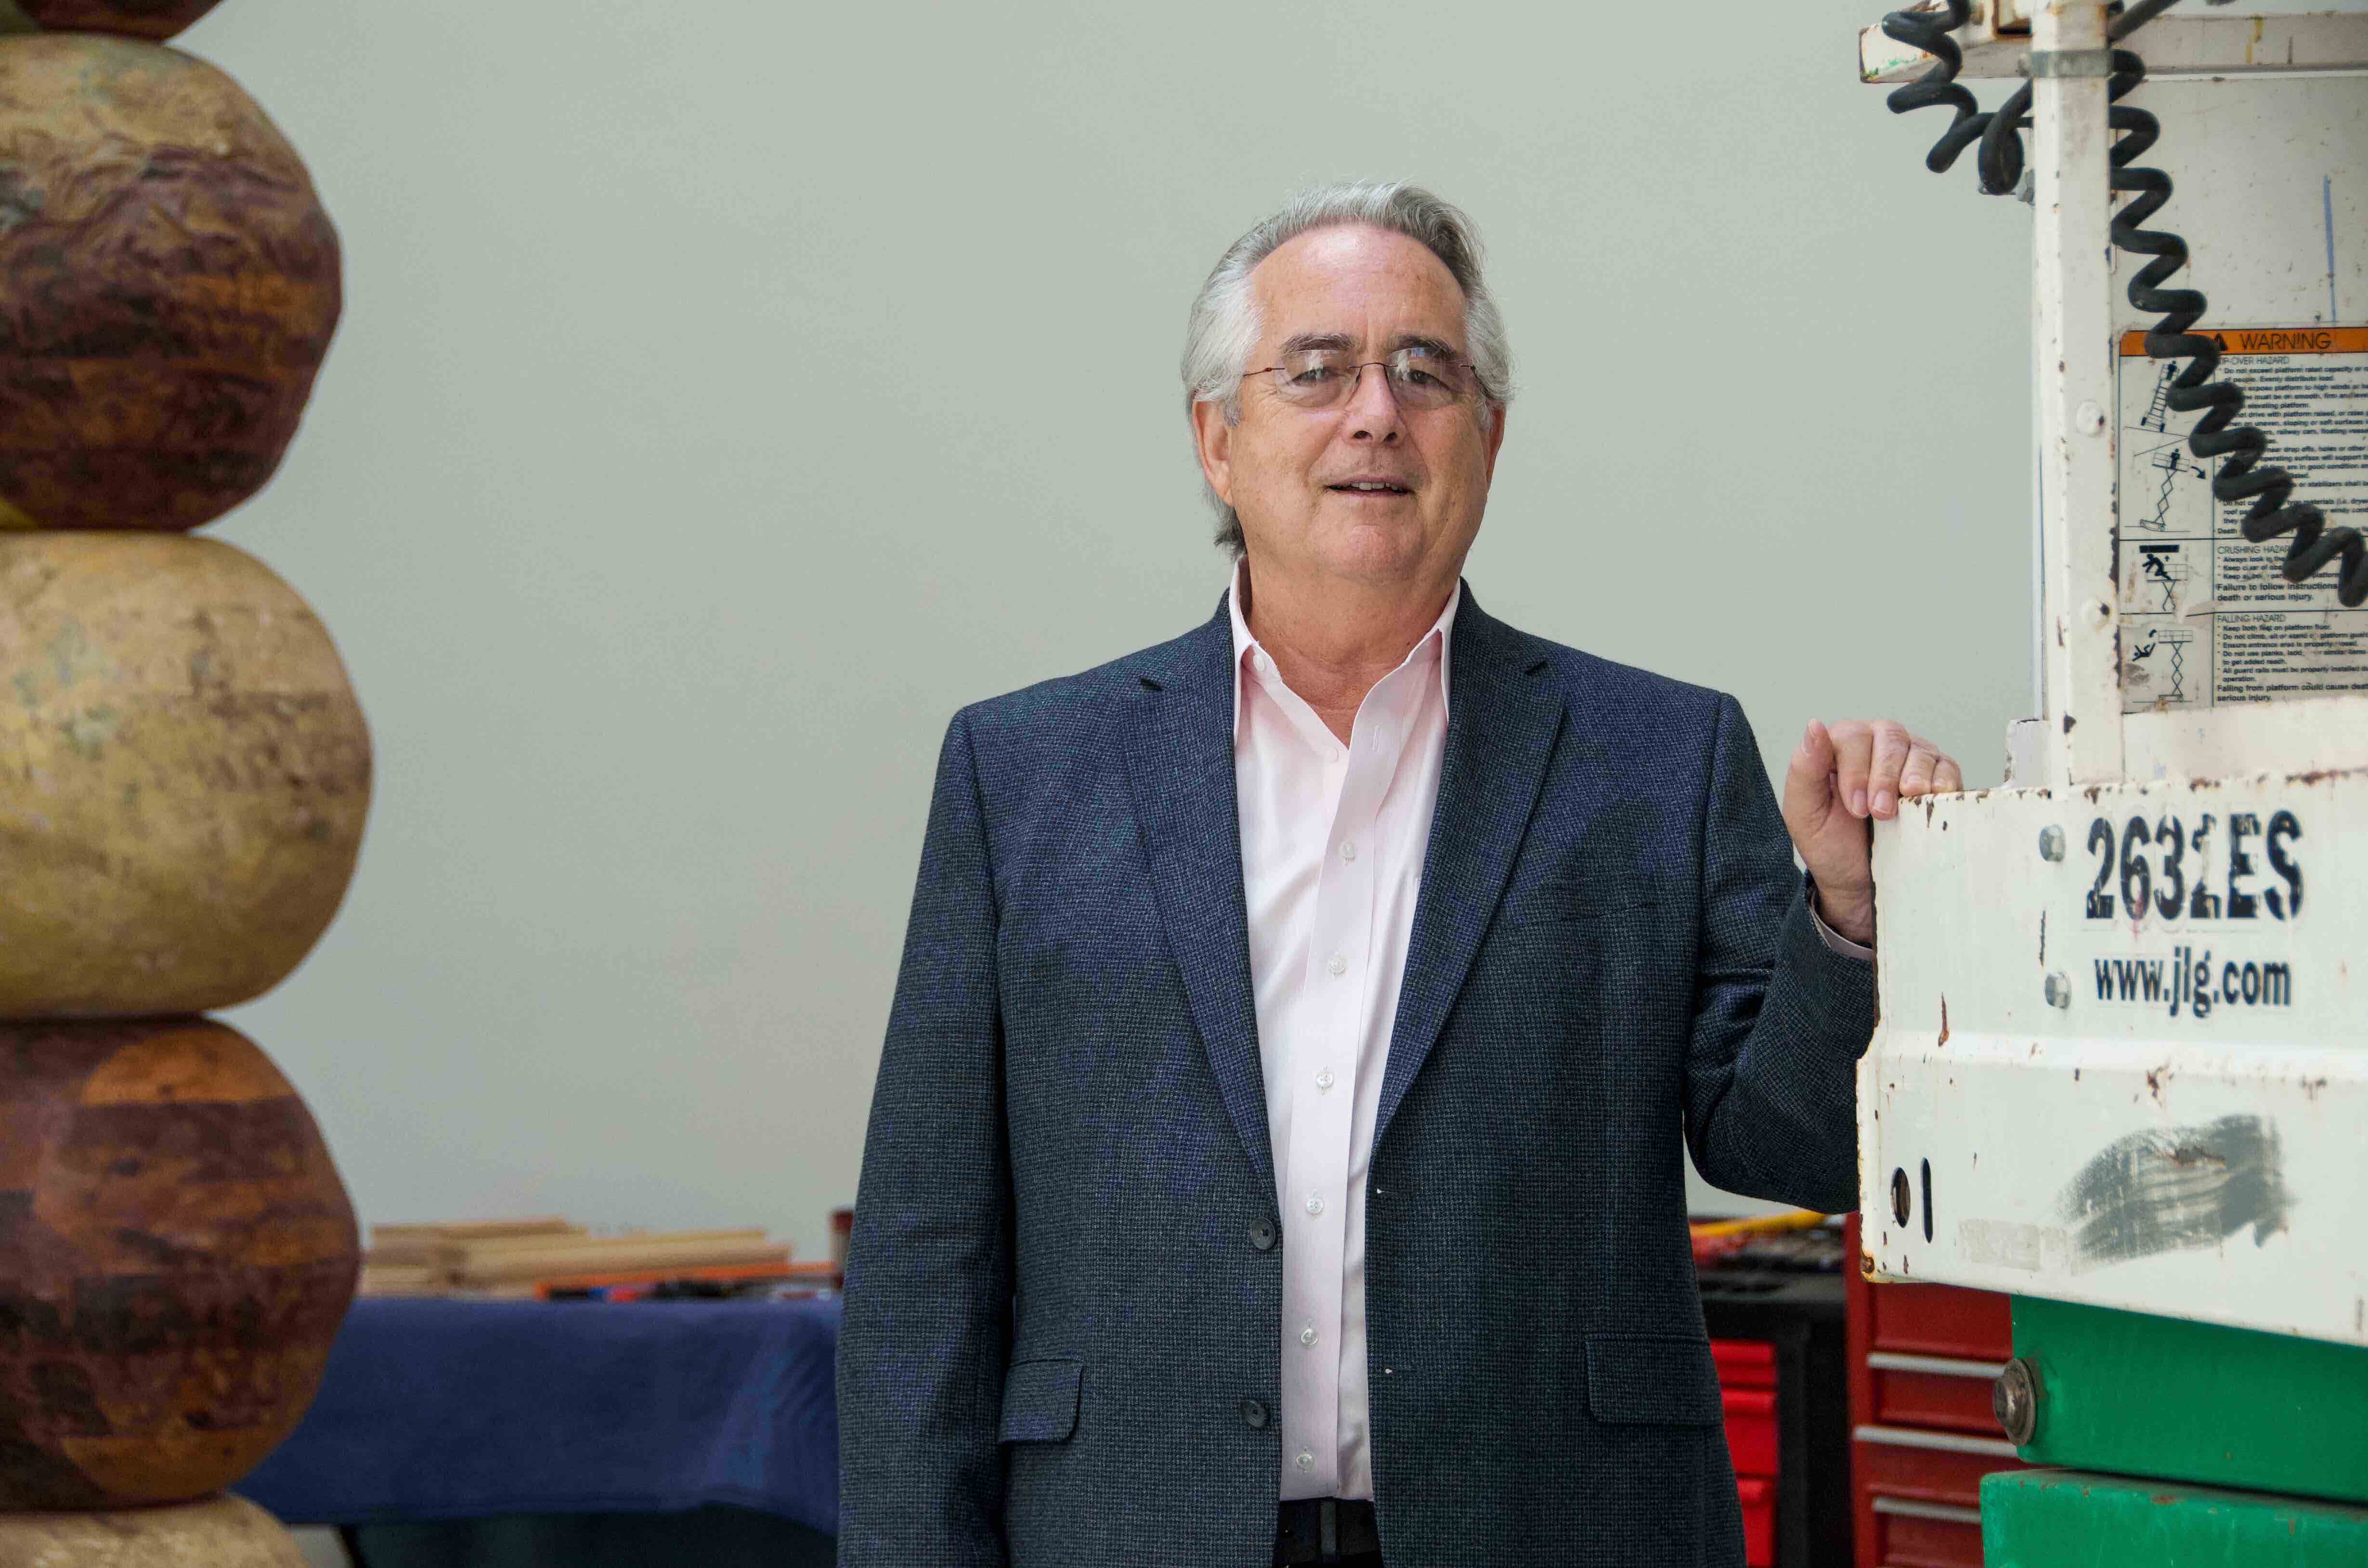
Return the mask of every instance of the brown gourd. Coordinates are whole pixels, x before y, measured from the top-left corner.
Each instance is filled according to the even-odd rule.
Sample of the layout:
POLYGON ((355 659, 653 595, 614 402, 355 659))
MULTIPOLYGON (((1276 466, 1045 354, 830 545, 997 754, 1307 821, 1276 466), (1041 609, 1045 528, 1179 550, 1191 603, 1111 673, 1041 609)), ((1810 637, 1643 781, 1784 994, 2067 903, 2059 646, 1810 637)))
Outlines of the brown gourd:
POLYGON ((90 34, 0 37, 0 528, 188 530, 211 521, 257 492, 271 477, 294 433, 341 311, 339 242, 300 158, 257 106, 218 68, 154 43, 90 34))
POLYGON ((0 32, 13 28, 35 28, 55 31, 118 34, 158 40, 174 37, 213 8, 219 0, 11 0, 16 17, 8 16, 9 6, 0 5, 0 32))
POLYGON ((203 1018, 0 1024, 0 1510, 118 1508, 199 1498, 238 1479, 292 1430, 313 1396, 359 1270, 354 1212, 305 1105, 262 1051, 237 1031, 203 1018))

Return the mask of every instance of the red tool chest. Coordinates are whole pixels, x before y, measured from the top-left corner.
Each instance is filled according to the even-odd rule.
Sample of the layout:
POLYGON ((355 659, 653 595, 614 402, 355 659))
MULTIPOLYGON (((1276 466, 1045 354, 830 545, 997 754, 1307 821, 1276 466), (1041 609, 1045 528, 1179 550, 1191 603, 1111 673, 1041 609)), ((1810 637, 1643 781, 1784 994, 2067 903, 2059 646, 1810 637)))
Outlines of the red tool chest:
MULTIPOLYGON (((1980 1568, 1984 1561, 1977 1499, 1980 1477, 1994 1471, 2022 1468, 1990 1411, 1990 1382, 2012 1352, 2009 1298, 2001 1294, 1941 1286, 1868 1283, 1853 1268, 1848 1275, 1855 1553, 1859 1568, 1980 1568)), ((1850 1253, 1857 1256, 1859 1219, 1850 1217, 1850 1253)))
POLYGON ((1713 1339, 1713 1350, 1720 1382, 1725 1430, 1743 1511, 1748 1568, 1773 1568, 1775 1562, 1776 1478, 1779 1474, 1778 1370, 1774 1344, 1766 1341, 1713 1339))

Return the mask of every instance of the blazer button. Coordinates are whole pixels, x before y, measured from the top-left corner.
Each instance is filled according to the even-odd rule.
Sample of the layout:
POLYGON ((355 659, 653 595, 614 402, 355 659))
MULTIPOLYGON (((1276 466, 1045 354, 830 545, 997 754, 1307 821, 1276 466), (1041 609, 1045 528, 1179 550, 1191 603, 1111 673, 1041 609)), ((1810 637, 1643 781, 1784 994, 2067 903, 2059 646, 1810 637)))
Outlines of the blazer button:
POLYGON ((1276 1227, 1269 1221, 1262 1219, 1253 1223, 1248 1230, 1249 1244, 1256 1249, 1262 1252, 1272 1250, 1276 1244, 1277 1236, 1276 1227))
POLYGON ((1253 1429, 1264 1429, 1269 1421, 1269 1412, 1267 1405, 1254 1399, 1244 1399, 1239 1405, 1240 1413, 1247 1426, 1253 1429))

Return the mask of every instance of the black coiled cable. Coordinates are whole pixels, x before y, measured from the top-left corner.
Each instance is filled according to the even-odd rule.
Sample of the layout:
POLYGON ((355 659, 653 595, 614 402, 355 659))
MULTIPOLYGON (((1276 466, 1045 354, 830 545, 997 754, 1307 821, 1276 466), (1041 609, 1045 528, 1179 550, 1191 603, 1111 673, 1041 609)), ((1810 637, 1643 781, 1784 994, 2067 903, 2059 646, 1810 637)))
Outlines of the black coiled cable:
POLYGON ((1933 67, 1882 100, 1893 114, 1905 114, 1945 103, 1957 113, 1925 157, 1925 167, 1941 176, 1975 142, 1983 145, 1975 165, 1982 177, 1982 193, 2003 198, 2022 176, 2022 137, 2017 134, 2032 124, 2032 85, 2025 82, 1996 114, 1984 114, 1956 74, 1965 66, 1965 56, 1950 36, 1971 17, 1967 0, 1941 0, 1945 12, 1890 12, 1883 20, 1883 36, 1932 56, 1933 67))
MULTIPOLYGON (((2163 170, 2131 166, 2158 139, 2159 122, 2151 113, 2120 101, 2145 80, 2146 67, 2134 51, 2114 49, 2108 85, 2109 131, 2119 133, 2110 154, 2112 190, 2133 196, 2111 222, 2111 239, 2119 249, 2151 257, 2134 278, 2127 294, 2134 308, 2163 317, 2144 340, 2149 358, 2191 359, 2169 384, 2167 407, 2176 412, 2205 411, 2190 435, 2190 449, 2200 459, 2226 458, 2213 482, 2214 496, 2224 504, 2251 501, 2240 528, 2254 542, 2294 535, 2281 572, 2288 582, 2301 583, 2340 556, 2336 595, 2346 608, 2368 602, 2368 543, 2353 527, 2328 528, 2320 507, 2292 500, 2293 480, 2283 469, 2259 466, 2269 443, 2258 427, 2232 425, 2245 400, 2240 387, 2214 380, 2222 353, 2216 339, 2189 330, 2208 309, 2199 290, 2160 287, 2185 265, 2189 250, 2180 235, 2140 227, 2169 201, 2173 183, 2163 170)), ((1977 168, 1985 194, 2007 194, 2018 187, 2025 160, 2020 132, 2031 125, 2032 85, 2026 80, 1996 113, 1984 113, 1958 78, 1964 57, 1951 33, 1968 24, 1968 0, 1942 0, 1944 11, 1896 11, 1882 18, 1883 34, 1934 57, 1933 69, 1887 96, 1886 106, 1896 114, 1944 104, 1955 110, 1952 121, 1926 156, 1928 169, 1945 173, 1970 144, 1980 143, 1977 168)))
POLYGON ((1943 0, 1944 12, 1896 11, 1884 15, 1880 25, 1884 36, 1934 56, 1935 66, 1916 81, 1895 89, 1884 101, 1894 114, 1945 104, 1954 110, 1952 121, 1926 156, 1927 167, 1936 173, 1947 172, 1968 145, 1981 144, 1976 165, 1985 194, 2009 194, 2018 185, 2024 159, 2018 131, 2029 128, 2032 93, 2027 82, 1995 113, 1981 112, 1972 93, 1957 81, 1964 57, 1951 33, 1968 25, 1969 0, 1943 0))
POLYGON ((2346 608, 2368 601, 2368 544, 2354 527, 2328 528, 2319 506, 2292 500, 2293 481, 2284 469, 2260 465, 2269 444, 2257 426, 2233 425, 2246 397, 2234 382, 2214 381, 2223 351, 2215 338, 2189 330, 2209 308, 2199 290, 2162 288, 2188 261, 2188 246, 2179 234, 2140 227, 2169 200, 2173 182, 2164 170, 2132 165, 2158 139, 2160 122, 2149 112, 2120 101, 2145 80, 2146 67, 2134 51, 2114 50, 2108 88, 2110 131, 2118 134, 2110 153, 2112 191, 2132 195, 2112 221, 2110 234, 2117 249, 2151 257, 2132 279, 2127 295, 2134 308, 2163 318, 2145 335, 2146 352, 2154 358, 2190 358, 2168 388, 2167 407, 2177 412, 2204 411, 2191 433, 2189 447, 2198 459, 2225 458, 2211 485, 2221 504, 2252 503, 2240 526, 2246 539, 2259 543, 2287 534, 2294 536, 2281 572, 2289 583, 2301 583, 2340 556, 2336 596, 2346 608))

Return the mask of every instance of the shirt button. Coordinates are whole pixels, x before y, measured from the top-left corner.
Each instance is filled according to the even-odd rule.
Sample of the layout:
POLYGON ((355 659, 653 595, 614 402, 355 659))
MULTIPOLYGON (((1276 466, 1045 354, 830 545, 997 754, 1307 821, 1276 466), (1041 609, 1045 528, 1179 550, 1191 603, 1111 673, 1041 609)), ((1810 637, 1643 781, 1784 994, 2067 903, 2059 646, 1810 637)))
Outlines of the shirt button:
POLYGON ((1248 1229, 1248 1240, 1253 1248, 1262 1252, 1271 1250, 1275 1244, 1277 1237, 1275 1226, 1268 1221, 1260 1220, 1253 1223, 1248 1229))
POLYGON ((1327 1091, 1334 1085, 1335 1079, 1334 1074, 1327 1068, 1319 1071, 1315 1075, 1315 1081, 1320 1091, 1327 1091))
POLYGON ((1262 652, 1255 653, 1253 660, 1254 667, 1262 674, 1270 674, 1273 667, 1270 658, 1262 652))
POLYGON ((1311 1452, 1304 1450, 1295 1457, 1294 1464, 1303 1471, 1312 1470, 1314 1462, 1314 1457, 1311 1452))
POLYGON ((1336 953, 1328 959, 1326 966, 1329 973, 1337 977, 1345 974, 1349 965, 1344 954, 1336 953))
POLYGON ((1311 1194, 1305 1203, 1306 1211, 1312 1216, 1320 1215, 1324 1210, 1324 1200, 1320 1195, 1311 1194))
POLYGON ((1269 1424, 1269 1413, 1266 1404, 1255 1399, 1245 1399, 1240 1403, 1239 1409, 1242 1418, 1247 1426, 1253 1429, 1262 1429, 1269 1424))
POLYGON ((1318 1336, 1315 1324, 1311 1324, 1304 1327, 1299 1336, 1300 1341, 1304 1346, 1312 1346, 1316 1343, 1318 1336))
POLYGON ((1339 846, 1339 853, 1344 861, 1352 861, 1356 858, 1357 851, 1355 844, 1351 841, 1344 841, 1339 846))

